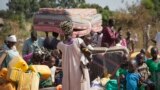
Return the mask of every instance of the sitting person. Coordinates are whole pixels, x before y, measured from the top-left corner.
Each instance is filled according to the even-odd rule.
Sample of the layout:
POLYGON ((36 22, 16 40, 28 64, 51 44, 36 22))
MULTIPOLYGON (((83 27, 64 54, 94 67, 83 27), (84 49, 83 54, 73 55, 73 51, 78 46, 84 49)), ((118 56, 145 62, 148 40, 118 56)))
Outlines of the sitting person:
POLYGON ((141 76, 136 70, 137 65, 135 60, 131 60, 130 62, 129 60, 128 67, 128 73, 126 75, 126 90, 138 90, 138 88, 140 81, 144 81, 143 80, 141 77, 141 76))
POLYGON ((144 54, 141 53, 136 56, 137 67, 138 65, 137 69, 139 73, 144 80, 144 82, 142 82, 145 89, 146 90, 155 90, 153 89, 154 87, 153 81, 152 83, 149 79, 149 78, 151 74, 149 71, 149 69, 147 65, 146 66, 146 62, 145 64, 144 61, 145 57, 144 54))

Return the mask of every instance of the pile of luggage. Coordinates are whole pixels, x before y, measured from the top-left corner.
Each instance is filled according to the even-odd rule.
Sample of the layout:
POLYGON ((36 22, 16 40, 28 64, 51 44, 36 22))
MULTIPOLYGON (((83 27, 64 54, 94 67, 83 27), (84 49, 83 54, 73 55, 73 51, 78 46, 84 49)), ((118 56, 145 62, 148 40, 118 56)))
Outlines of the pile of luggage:
POLYGON ((39 84, 40 80, 47 80, 51 75, 51 71, 49 67, 45 65, 32 65, 28 66, 26 62, 19 56, 18 57, 14 57, 10 62, 7 68, 2 68, 0 72, 0 90, 39 90, 39 84))
POLYGON ((59 26, 60 26, 60 23, 67 20, 71 20, 73 23, 73 30, 74 28, 73 36, 83 36, 89 34, 91 31, 98 32, 102 30, 102 18, 101 14, 98 14, 96 9, 63 9, 47 8, 41 8, 34 16, 34 29, 40 31, 56 32, 62 34, 64 34, 63 33, 59 26))

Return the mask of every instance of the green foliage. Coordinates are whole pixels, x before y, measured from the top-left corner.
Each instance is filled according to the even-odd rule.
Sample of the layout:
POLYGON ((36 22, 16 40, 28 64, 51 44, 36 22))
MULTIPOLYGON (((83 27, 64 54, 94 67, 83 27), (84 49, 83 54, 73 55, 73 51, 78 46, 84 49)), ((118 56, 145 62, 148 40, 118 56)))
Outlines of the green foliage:
POLYGON ((11 25, 10 24, 5 22, 3 27, 1 31, 0 32, 0 38, 2 38, 4 40, 7 35, 11 34, 11 25), (3 33, 2 34, 2 32, 3 32, 3 33))
POLYGON ((154 7, 154 5, 153 0, 143 0, 141 1, 142 3, 145 7, 145 8, 149 9, 153 9, 154 7))
POLYGON ((39 7, 38 0, 9 0, 9 2, 7 4, 8 7, 10 12, 13 14, 16 14, 21 15, 19 14, 24 13, 25 17, 29 17, 35 12, 39 9, 39 7))
POLYGON ((41 8, 49 8, 57 6, 56 5, 55 1, 56 3, 56 0, 39 0, 40 9, 41 8))

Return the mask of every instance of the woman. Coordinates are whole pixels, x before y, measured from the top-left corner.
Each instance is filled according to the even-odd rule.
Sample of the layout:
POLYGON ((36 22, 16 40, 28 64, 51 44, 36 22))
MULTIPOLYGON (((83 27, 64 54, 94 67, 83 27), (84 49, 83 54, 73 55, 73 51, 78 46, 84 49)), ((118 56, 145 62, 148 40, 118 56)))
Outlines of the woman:
POLYGON ((10 61, 10 59, 11 61, 13 57, 18 56, 19 56, 19 52, 15 49, 15 45, 17 41, 16 36, 14 35, 9 35, 7 38, 7 42, 4 47, 3 49, 4 51, 2 54, 1 58, 0 59, 0 66, 3 67, 7 67, 10 61))
POLYGON ((73 26, 72 22, 70 21, 63 21, 65 22, 61 23, 61 28, 64 32, 65 38, 64 40, 58 43, 57 48, 58 49, 62 52, 62 66, 63 74, 63 78, 62 82, 63 90, 88 90, 90 89, 90 85, 89 76, 87 69, 85 71, 85 80, 82 80, 83 76, 82 78, 82 72, 80 68, 81 63, 80 58, 81 60, 81 54, 82 56, 81 50, 85 52, 85 49, 79 49, 82 48, 86 47, 86 46, 83 41, 82 39, 78 38, 72 38, 73 26))
POLYGON ((152 58, 146 61, 147 66, 149 67, 149 71, 151 72, 151 80, 155 83, 156 89, 154 90, 160 90, 160 61, 157 57, 158 53, 158 49, 156 47, 152 47, 154 48, 151 48, 151 54, 152 58))

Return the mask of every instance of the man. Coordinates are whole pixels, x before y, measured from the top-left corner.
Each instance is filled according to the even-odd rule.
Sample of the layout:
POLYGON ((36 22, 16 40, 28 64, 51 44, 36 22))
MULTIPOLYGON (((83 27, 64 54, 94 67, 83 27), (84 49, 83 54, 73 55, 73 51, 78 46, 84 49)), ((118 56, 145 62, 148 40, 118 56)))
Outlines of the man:
POLYGON ((119 30, 118 32, 114 31, 114 20, 113 19, 109 19, 108 24, 108 26, 103 29, 102 34, 103 32, 102 43, 103 48, 104 47, 108 47, 115 46, 115 42, 119 35, 118 34, 119 30))
POLYGON ((27 55, 35 51, 35 49, 39 48, 43 46, 43 40, 39 38, 37 38, 37 32, 34 30, 33 30, 30 35, 31 35, 31 38, 27 39, 24 43, 22 51, 22 55, 25 56, 23 55, 27 55))
POLYGON ((54 32, 52 32, 52 36, 54 37, 49 37, 48 34, 48 32, 46 32, 46 37, 44 41, 44 47, 51 50, 57 49, 56 48, 59 41, 57 38, 58 37, 58 33, 54 32))

